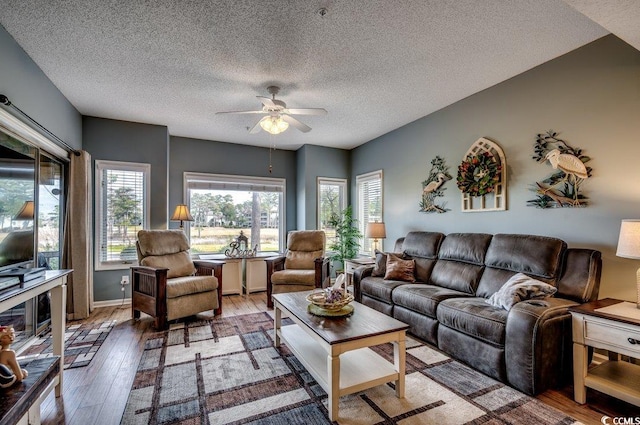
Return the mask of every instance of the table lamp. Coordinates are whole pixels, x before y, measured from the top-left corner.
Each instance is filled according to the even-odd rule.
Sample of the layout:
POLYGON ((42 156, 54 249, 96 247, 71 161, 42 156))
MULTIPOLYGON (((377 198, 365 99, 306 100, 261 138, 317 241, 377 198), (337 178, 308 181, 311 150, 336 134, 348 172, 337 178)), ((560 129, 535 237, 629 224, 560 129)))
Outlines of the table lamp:
POLYGON ((180 221, 180 229, 184 229, 183 222, 186 221, 194 221, 194 220, 190 213, 187 205, 183 204, 178 204, 175 209, 172 217, 171 218, 172 221, 180 221))
POLYGON ((379 222, 369 222, 366 229, 365 236, 368 238, 373 239, 374 243, 374 247, 373 252, 375 256, 375 250, 378 249, 378 239, 382 239, 386 238, 386 231, 384 222, 379 222))
MULTIPOLYGON (((627 219, 623 220, 622 219, 617 248, 616 256, 632 259, 640 259, 640 220, 636 219, 627 219)), ((640 268, 639 268, 636 275, 637 293, 637 306, 640 310, 640 268)))

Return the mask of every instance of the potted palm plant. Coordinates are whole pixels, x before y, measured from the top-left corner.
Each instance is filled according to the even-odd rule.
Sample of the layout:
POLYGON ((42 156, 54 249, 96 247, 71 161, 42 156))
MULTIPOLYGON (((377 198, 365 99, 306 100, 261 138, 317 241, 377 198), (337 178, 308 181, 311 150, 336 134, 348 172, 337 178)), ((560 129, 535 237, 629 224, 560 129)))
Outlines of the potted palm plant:
POLYGON ((328 247, 331 252, 329 256, 332 265, 336 270, 336 275, 342 271, 344 266, 344 260, 355 258, 357 256, 360 245, 360 240, 363 236, 360 232, 357 226, 357 221, 353 216, 353 211, 350 205, 338 214, 333 215, 329 220, 328 225, 335 230, 336 236, 334 242, 328 247), (340 266, 336 267, 337 263, 340 266))

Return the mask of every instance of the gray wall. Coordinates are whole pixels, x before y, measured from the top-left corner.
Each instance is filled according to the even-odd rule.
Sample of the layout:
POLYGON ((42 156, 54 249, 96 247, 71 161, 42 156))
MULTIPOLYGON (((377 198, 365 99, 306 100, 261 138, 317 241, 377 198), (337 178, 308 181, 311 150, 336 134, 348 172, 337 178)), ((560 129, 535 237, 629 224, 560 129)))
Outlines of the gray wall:
MULTIPOLYGON (((167 204, 168 145, 169 141, 167 127, 91 117, 83 117, 83 147, 92 157, 92 164, 95 168, 95 160, 105 160, 144 163, 151 164, 150 211, 150 227, 154 229, 167 229, 168 208, 167 204)), ((101 301, 122 298, 120 282, 121 276, 129 273, 128 267, 121 270, 94 271, 94 301, 101 301)), ((125 296, 130 297, 130 288, 127 287, 125 296)), ((94 241, 98 240, 94 234, 94 241)))
POLYGON ((305 145, 297 151, 297 202, 298 206, 297 229, 301 230, 306 229, 310 230, 317 229, 317 177, 342 178, 349 179, 351 151, 312 145, 305 145))
MULTIPOLYGON (((50 131, 75 149, 82 149, 82 128, 81 115, 16 42, 4 28, 0 25, 0 94, 6 95, 13 104, 50 131)), ((10 107, 9 112, 15 113, 10 107)))
POLYGON ((391 249, 394 240, 412 230, 450 232, 529 233, 563 238, 572 247, 589 247, 603 250, 604 267, 600 297, 614 297, 636 301, 635 272, 640 262, 615 257, 615 252, 621 218, 640 218, 640 168, 637 164, 640 152, 640 52, 613 36, 608 36, 380 137, 355 149, 352 154, 352 184, 356 175, 379 169, 384 171, 384 218, 387 225, 386 248, 391 249), (544 210, 526 206, 527 201, 536 197, 530 185, 547 177, 552 170, 549 164, 538 163, 532 159, 535 135, 550 129, 557 131, 570 145, 582 148, 592 159, 593 175, 582 187, 592 204, 585 208, 563 208, 544 210), (497 142, 505 152, 508 169, 508 211, 461 213, 461 194, 456 185, 457 167, 474 141, 481 137, 487 137, 497 142), (444 200, 452 211, 442 214, 418 212, 422 181, 428 177, 431 160, 437 155, 444 157, 455 179, 447 182, 444 200))
MULTIPOLYGON (((295 189, 296 171, 295 152, 284 150, 271 150, 272 173, 269 173, 269 149, 267 148, 171 136, 170 141, 169 200, 171 210, 177 203, 183 203, 183 172, 189 172, 282 178, 286 179, 286 209, 285 226, 287 230, 295 229, 296 206, 295 189)), ((180 223, 171 223, 171 227, 178 227, 180 223)))

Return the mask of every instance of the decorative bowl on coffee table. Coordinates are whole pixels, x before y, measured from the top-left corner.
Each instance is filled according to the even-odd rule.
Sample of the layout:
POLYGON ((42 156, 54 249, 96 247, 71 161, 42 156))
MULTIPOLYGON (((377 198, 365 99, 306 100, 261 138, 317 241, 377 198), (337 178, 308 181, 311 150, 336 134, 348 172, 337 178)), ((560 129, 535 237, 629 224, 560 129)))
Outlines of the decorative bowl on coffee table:
POLYGON ((330 293, 326 290, 317 290, 306 296, 306 300, 310 302, 308 310, 312 314, 320 316, 336 316, 336 317, 349 315, 354 311, 353 306, 349 304, 354 300, 353 294, 348 293, 345 294, 342 290, 342 297, 334 301, 327 301, 327 295, 330 293))

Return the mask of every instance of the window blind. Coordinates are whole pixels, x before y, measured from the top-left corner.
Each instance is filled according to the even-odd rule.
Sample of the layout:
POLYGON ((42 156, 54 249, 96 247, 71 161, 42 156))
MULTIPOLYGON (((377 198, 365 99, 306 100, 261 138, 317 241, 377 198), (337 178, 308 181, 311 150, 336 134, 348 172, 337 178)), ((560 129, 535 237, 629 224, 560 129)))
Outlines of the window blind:
MULTIPOLYGON (((358 226, 360 231, 364 236, 367 223, 375 221, 383 221, 382 216, 383 195, 382 190, 382 170, 355 177, 358 194, 358 226)), ((372 248, 370 239, 365 237, 361 247, 363 252, 370 253, 372 248)))
POLYGON ((96 210, 97 218, 96 222, 98 239, 97 269, 120 268, 124 265, 129 266, 137 261, 137 255, 135 244, 138 231, 145 228, 148 221, 148 198, 147 191, 150 166, 146 164, 123 163, 107 161, 96 161, 97 188, 98 192, 96 210))

